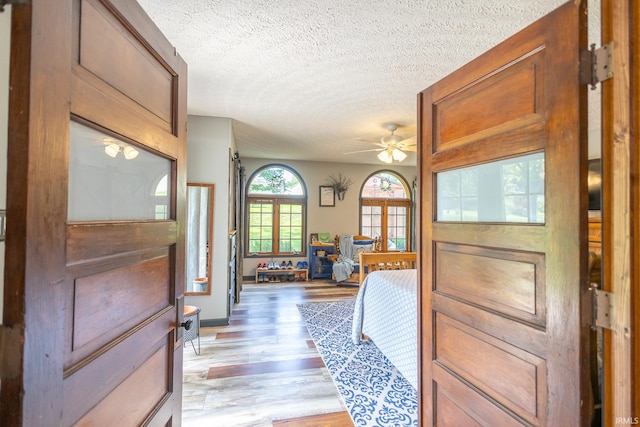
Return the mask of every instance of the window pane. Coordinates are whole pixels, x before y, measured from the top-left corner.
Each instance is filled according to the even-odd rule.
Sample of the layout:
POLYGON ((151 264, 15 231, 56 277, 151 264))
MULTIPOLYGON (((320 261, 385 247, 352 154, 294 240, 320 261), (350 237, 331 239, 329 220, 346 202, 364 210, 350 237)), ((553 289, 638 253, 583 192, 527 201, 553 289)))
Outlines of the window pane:
POLYGON ((397 207, 391 206, 388 208, 387 229, 387 250, 406 250, 407 246, 407 229, 406 225, 407 211, 406 207, 397 207))
POLYGON ((362 234, 371 237, 382 236, 382 206, 362 206, 362 234))
POLYGON ((164 220, 169 218, 169 202, 171 198, 171 190, 166 183, 170 181, 171 161, 138 147, 78 123, 70 121, 68 212, 68 221, 127 220, 164 220))
POLYGON ((268 167, 262 171, 250 181, 248 194, 271 194, 294 195, 304 195, 303 188, 297 176, 287 169, 280 167, 268 167))
POLYGON ((302 227, 303 218, 302 217, 302 206, 298 204, 288 204, 280 203, 280 217, 279 240, 279 252, 288 252, 301 251, 302 247, 303 236, 302 227))
POLYGON ((364 185, 361 195, 364 198, 408 198, 404 186, 398 178, 393 174, 381 172, 370 177, 364 185))
POLYGON ((437 190, 437 220, 442 221, 490 222, 517 222, 544 223, 544 153, 537 153, 531 155, 440 173, 436 176, 437 190))
POLYGON ((249 210, 248 245, 248 252, 252 253, 271 252, 272 248, 273 226, 272 222, 273 216, 273 203, 249 203, 249 210))

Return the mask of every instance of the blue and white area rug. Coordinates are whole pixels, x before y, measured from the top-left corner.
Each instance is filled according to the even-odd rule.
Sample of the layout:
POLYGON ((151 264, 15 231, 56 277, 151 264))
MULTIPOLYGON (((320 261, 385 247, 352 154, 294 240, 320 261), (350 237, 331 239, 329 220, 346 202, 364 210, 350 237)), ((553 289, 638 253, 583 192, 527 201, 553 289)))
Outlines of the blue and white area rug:
POLYGON ((339 302, 298 304, 298 308, 304 320, 308 330, 346 405, 355 426, 418 426, 417 414, 418 410, 416 390, 388 360, 372 342, 358 345, 351 340, 351 331, 355 299, 339 302))

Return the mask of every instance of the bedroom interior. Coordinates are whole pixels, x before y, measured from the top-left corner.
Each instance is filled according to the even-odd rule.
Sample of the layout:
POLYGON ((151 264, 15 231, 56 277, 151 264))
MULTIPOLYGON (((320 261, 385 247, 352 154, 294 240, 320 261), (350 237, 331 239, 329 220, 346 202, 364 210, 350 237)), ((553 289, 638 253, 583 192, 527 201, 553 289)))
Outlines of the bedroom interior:
MULTIPOLYGON (((301 137, 300 123, 305 122, 292 115, 286 123, 274 121, 268 125, 265 122, 255 121, 260 124, 252 126, 249 121, 235 118, 235 114, 209 113, 201 96, 194 96, 197 107, 189 107, 189 123, 188 144, 186 144, 188 172, 185 178, 190 184, 215 186, 215 191, 203 204, 208 206, 203 212, 208 213, 204 221, 209 234, 197 250, 205 260, 196 268, 193 274, 185 277, 186 284, 184 304, 196 307, 200 316, 198 339, 202 339, 203 348, 196 354, 190 355, 191 345, 184 348, 185 376, 191 362, 201 369, 205 358, 197 359, 202 354, 209 358, 217 343, 212 343, 212 335, 219 334, 225 347, 219 348, 222 358, 212 363, 229 364, 229 369, 242 367, 245 364, 237 359, 237 354, 249 351, 248 342, 254 339, 267 342, 273 340, 285 346, 292 345, 292 355, 300 350, 298 341, 294 344, 285 336, 291 332, 299 339, 308 338, 307 330, 311 328, 307 323, 307 329, 300 323, 299 313, 289 311, 291 304, 354 299, 359 288, 365 280, 365 275, 376 268, 359 268, 349 273, 346 280, 336 280, 334 269, 339 258, 330 259, 330 278, 312 279, 306 288, 303 282, 297 284, 284 282, 274 287, 265 284, 260 290, 256 267, 269 258, 275 261, 292 260, 294 266, 298 260, 307 260, 312 249, 306 246, 310 240, 309 233, 327 232, 333 236, 367 234, 362 228, 362 219, 358 215, 361 210, 362 185, 374 174, 381 171, 390 171, 406 182, 406 187, 411 189, 411 200, 422 199, 422 210, 430 208, 429 195, 423 188, 431 188, 432 183, 419 175, 424 172, 417 169, 421 165, 424 167, 427 161, 444 180, 449 179, 443 173, 453 165, 458 169, 464 163, 456 158, 458 142, 454 141, 467 136, 450 129, 447 136, 447 108, 453 106, 449 111, 455 111, 455 102, 439 104, 444 133, 440 135, 439 146, 433 149, 433 159, 420 158, 421 153, 408 152, 408 158, 390 163, 383 163, 377 154, 389 152, 393 162, 392 151, 377 144, 377 148, 371 148, 385 137, 388 124, 401 123, 396 132, 402 135, 403 141, 406 137, 414 137, 424 145, 429 126, 420 123, 429 114, 426 99, 434 93, 424 89, 429 85, 422 84, 415 91, 416 87, 393 88, 397 93, 414 91, 410 105, 405 100, 392 99, 394 95, 388 97, 390 106, 384 115, 372 113, 372 109, 363 109, 363 115, 368 114, 371 118, 346 129, 342 119, 335 117, 342 113, 336 110, 336 116, 330 116, 330 124, 317 122, 327 132, 323 136, 318 128, 309 127, 305 137, 301 137), (308 215, 305 233, 305 250, 296 256, 285 255, 261 257, 246 253, 242 225, 247 219, 238 212, 243 208, 244 200, 240 195, 244 193, 243 185, 252 174, 267 165, 285 165, 304 177, 307 195, 307 215, 308 215), (327 183, 327 176, 343 174, 355 182, 349 191, 340 195, 336 192, 332 203, 323 206, 321 190, 317 190, 327 183), (420 92, 419 116, 415 117, 415 95, 420 92), (284 151, 278 152, 276 140, 285 145, 284 151), (300 140, 307 139, 309 145, 302 148, 300 140), (403 118, 413 109, 414 118, 403 118), (367 151, 353 157, 352 151, 367 151), (343 281, 354 286, 336 286, 343 281), (292 136, 286 136, 283 129, 290 131, 292 136), (257 307, 268 300, 263 309, 257 307), (453 146, 446 146, 453 139, 453 146), (338 145, 331 146, 329 140, 338 145)), ((454 349, 459 347, 454 340, 455 334, 451 331, 462 330, 466 339, 470 337, 479 343, 485 341, 506 348, 510 345, 492 341, 491 335, 496 333, 484 328, 479 332, 460 323, 460 320, 451 314, 461 301, 470 301, 474 308, 487 306, 481 297, 464 295, 461 291, 462 285, 474 273, 476 278, 481 277, 485 284, 492 286, 495 283, 485 278, 482 268, 474 261, 474 257, 490 259, 489 264, 503 274, 504 265, 500 266, 493 261, 500 256, 497 242, 503 243, 500 239, 493 240, 489 228, 483 229, 478 238, 489 238, 484 245, 495 247, 488 251, 480 245, 480 249, 475 249, 476 242, 467 241, 465 235, 475 228, 473 225, 456 224, 457 220, 446 217, 454 226, 437 224, 437 221, 430 221, 440 215, 456 215, 455 210, 436 211, 434 207, 434 218, 428 218, 425 212, 418 209, 410 212, 412 226, 419 222, 424 230, 428 230, 429 240, 411 232, 413 240, 408 252, 402 252, 403 262, 410 262, 402 265, 414 267, 413 262, 422 265, 422 276, 418 278, 425 282, 425 261, 438 275, 434 287, 438 291, 433 296, 419 295, 420 298, 432 298, 423 307, 433 307, 433 317, 443 320, 439 323, 437 332, 443 341, 452 340, 447 345, 449 348, 437 348, 450 359, 441 363, 450 363, 452 372, 462 365, 454 365, 463 361, 457 358, 454 349), (433 258, 419 258, 421 248, 429 247, 434 249, 433 254, 422 254, 433 258), (467 271, 454 271, 446 267, 449 262, 451 265, 464 265, 467 271), (444 239, 445 233, 451 232, 451 242, 444 239), (442 297, 451 295, 453 302, 442 297)), ((584 222, 585 235, 578 240, 585 243, 589 251, 602 254, 606 267, 604 274, 608 274, 603 282, 617 301, 627 301, 617 307, 628 307, 628 301, 632 301, 632 309, 638 301, 632 282, 619 282, 611 279, 614 275, 631 271, 633 274, 622 274, 630 280, 635 280, 635 263, 623 264, 611 261, 613 253, 619 254, 631 226, 627 219, 613 215, 615 212, 611 205, 596 206, 593 202, 599 200, 598 196, 592 197, 592 190, 602 190, 604 195, 629 201, 624 191, 637 191, 637 185, 632 185, 630 189, 622 185, 618 187, 608 184, 608 187, 592 187, 589 181, 589 197, 583 199, 589 201, 589 212, 577 222, 584 222), (604 225, 600 220, 600 207, 611 221, 604 225)), ((592 392, 595 395, 606 389, 606 398, 610 399, 601 415, 605 420, 612 420, 616 414, 633 414, 633 409, 638 407, 636 397, 629 393, 629 378, 634 377, 629 372, 636 372, 632 369, 634 358, 630 349, 638 347, 637 340, 630 340, 628 334, 622 336, 611 332, 599 332, 598 338, 609 346, 606 366, 600 366, 595 374, 601 384, 592 392), (614 387, 612 379, 614 374, 619 376, 620 372, 614 372, 614 367, 621 369, 627 379, 614 387)), ((172 24, 163 12, 147 1, 140 1, 145 12, 150 15, 170 41, 177 44, 177 51, 182 55, 190 52, 186 42, 175 33, 196 24, 189 12, 202 8, 201 12, 206 15, 210 9, 202 5, 170 5, 176 16, 175 8, 188 8, 172 24)), ((625 160, 625 154, 603 143, 603 156, 606 157, 599 172, 605 182, 622 183, 630 175, 629 168, 636 167, 625 160), (610 167, 615 160, 617 166, 615 171, 610 167)), ((428 381, 443 388, 440 396, 447 396, 447 393, 468 393, 453 384, 447 374, 425 364, 415 366, 424 376, 427 372, 430 377, 416 378, 417 391, 425 396, 424 388, 428 381)), ((312 384, 322 385, 324 391, 329 393, 332 386, 331 379, 306 378, 321 373, 323 367, 309 366, 296 372, 301 375, 288 379, 301 385, 312 379, 307 386, 312 384)), ((565 2, 556 1, 541 6, 541 10, 514 25, 516 28, 500 28, 509 35, 565 2)), ((494 384, 486 391, 477 379, 469 380, 472 390, 486 392, 491 402, 510 407, 498 390, 500 388, 494 384)), ((208 403, 198 400, 204 397, 194 389, 184 386, 184 411, 196 409, 197 407, 206 407, 208 403), (192 393, 187 397, 187 389, 192 393)), ((476 46, 475 53, 466 59, 454 56, 445 68, 448 71, 440 71, 439 76, 443 76, 475 57, 486 48, 476 46)), ((243 392, 246 399, 251 397, 247 382, 256 380, 238 375, 238 382, 232 388, 240 402, 243 392)), ((637 317, 630 310, 625 321, 621 316, 612 327, 636 331, 637 317)), ((327 400, 331 409, 326 411, 341 418, 345 414, 335 415, 336 404, 341 407, 341 396, 321 396, 317 402, 327 400)), ((531 408, 510 409, 510 415, 519 421, 532 422, 528 412, 531 408)), ((534 212, 530 209, 517 215, 527 215, 530 223, 536 223, 538 219, 544 220, 544 208, 534 212)), ((523 323, 538 324, 545 317, 535 313, 522 315, 523 323)), ((535 256, 518 258, 518 262, 530 263, 535 270, 544 265, 535 256)), ((268 86, 257 98, 259 102, 267 102, 274 99, 268 86)), ((231 17, 238 9, 219 8, 220 15, 231 23, 231 17)), ((482 40, 488 48, 503 38, 502 34, 482 40)), ((311 363, 316 350, 302 351, 302 358, 311 363)), ((539 290, 540 283, 535 283, 534 305, 542 302, 539 290)), ((194 69, 189 61, 190 85, 200 77, 191 80, 191 73, 197 74, 199 65, 194 61, 194 69)), ((590 159, 590 163, 595 165, 599 160, 591 158, 602 154, 594 154, 590 145, 589 154, 580 160, 590 159)), ((306 101, 295 100, 299 105, 311 106, 318 98, 311 96, 306 101)), ((588 93, 591 98, 606 97, 600 90, 588 93)), ((435 350, 437 341, 423 341, 419 344, 426 348, 433 345, 435 350)), ((532 378, 536 388, 546 384, 540 377, 532 378)), ((271 405, 278 405, 275 394, 287 392, 264 388, 275 395, 271 405)), ((257 405, 267 412, 261 415, 251 414, 258 417, 270 417, 268 406, 257 405)), ((605 25, 607 37, 621 35, 605 25)), ((507 316, 519 318, 520 313, 507 308, 507 316)), ((522 277, 510 276, 515 282, 530 274, 521 269, 522 277)), ((421 406, 422 416, 436 406, 421 406)), ((508 14, 518 9, 504 6, 501 12, 508 14)), ((611 9, 604 9, 605 20, 614 15, 611 9)), ((603 132, 606 138, 612 139, 611 127, 603 132)), ((580 265, 580 275, 586 272, 586 261, 580 265)), ((253 36, 256 28, 242 28, 253 36)), ((441 409, 452 402, 438 401, 441 409)), ((370 254, 359 254, 358 260, 366 259, 370 254)), ((278 381, 276 374, 264 383, 278 381)), ((600 132, 594 129, 588 129, 589 136, 600 132)), ((526 289, 520 281, 517 285, 520 292, 526 289)), ((318 64, 310 63, 305 66, 312 70, 318 64)), ((453 376, 459 379, 466 377, 458 372, 453 376)), ((470 317, 475 314, 469 309, 464 315, 470 317)), ((252 88, 259 86, 257 74, 252 88)), ((361 266, 367 263, 365 260, 353 263, 361 266)), ((388 261, 374 260, 375 266, 388 261)), ((593 144, 600 146, 599 134, 593 144)), ((497 295, 505 289, 493 288, 497 295)), ((470 138, 463 143, 472 145, 474 142, 470 138)), ((540 363, 524 357, 527 363, 540 363)), ((447 202, 458 196, 447 195, 447 202)), ((562 175, 551 171, 549 177, 562 175)), ((542 356, 542 350, 535 350, 537 356, 542 356)), ((507 349, 513 356, 517 350, 507 349)), ((317 415, 301 412, 302 416, 317 415)), ((4 252, 4 242, 0 244, 0 249, 4 252)), ((535 247, 537 252, 543 252, 541 247, 535 247)), ((524 306, 531 301, 520 301, 524 306)), ((538 406, 535 410, 549 409, 538 406)), ((291 41, 290 32, 285 39, 291 41)), ((235 46, 241 51, 245 46, 235 46)), ((323 50, 320 48, 318 54, 320 58, 323 50)), ((518 404, 526 406, 523 399, 518 404)), ((484 403, 474 403, 483 408, 484 403)), ((237 90, 244 95, 248 91, 237 90)), ((286 419, 279 420, 285 426, 286 419)), ((434 412, 428 416, 439 416, 434 412)), ((437 185, 443 187, 446 181, 437 185)), ((541 402, 546 400, 538 395, 541 402)), ((537 124, 529 122, 533 128, 537 124)), ((528 193, 532 198, 536 193, 528 193)), ((314 402, 314 398, 309 398, 309 402, 314 402)), ((280 425, 277 420, 272 425, 280 425)), ((290 79, 283 82, 291 84, 290 79)), ((524 253, 524 247, 518 249, 524 253)), ((610 122, 605 122, 604 129, 610 122)), ((616 90, 624 91, 624 87, 616 90)), ((10 12, 13 7, 7 7, 10 12)), ((508 259, 511 262, 517 258, 508 259)))

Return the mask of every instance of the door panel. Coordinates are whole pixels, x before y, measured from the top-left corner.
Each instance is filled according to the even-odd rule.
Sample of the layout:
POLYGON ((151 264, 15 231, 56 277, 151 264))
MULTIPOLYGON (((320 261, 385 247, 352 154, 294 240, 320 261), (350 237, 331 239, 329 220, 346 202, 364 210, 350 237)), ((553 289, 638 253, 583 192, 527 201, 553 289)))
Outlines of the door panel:
POLYGON ((7 238, 7 251, 23 255, 12 260, 25 277, 9 276, 9 294, 18 296, 5 302, 5 323, 23 330, 22 365, 16 363, 17 376, 3 383, 0 417, 10 425, 181 425, 182 356, 182 319, 184 276, 184 232, 186 188, 186 65, 137 4, 126 0, 66 0, 53 6, 43 1, 15 7, 12 55, 19 57, 18 49, 40 53, 19 58, 30 66, 32 79, 25 79, 18 66, 12 70, 12 112, 18 105, 30 112, 28 122, 15 115, 9 121, 16 138, 11 138, 10 173, 22 179, 8 198, 13 200, 12 217, 26 216, 24 225, 13 230, 13 248, 7 238), (104 141, 94 136, 73 140, 80 150, 92 151, 100 162, 83 164, 70 148, 70 138, 77 138, 79 129, 90 128, 106 136, 104 141), (162 176, 167 176, 166 216, 156 220, 155 190, 162 176), (75 196, 104 204, 105 210, 84 208, 68 219, 75 196), (153 155, 124 158, 126 145, 153 155), (105 144, 117 142, 116 156, 106 154, 105 144), (69 188, 83 184, 84 193, 70 193, 69 188), (40 135, 28 130, 45 123, 40 135), (69 164, 80 165, 70 178, 69 164), (77 219, 90 210, 90 221, 77 219), (38 199, 20 196, 40 192, 38 199), (132 197, 140 204, 126 206, 132 197), (20 177, 20 169, 34 172, 20 177), (28 146, 28 156, 19 149, 28 146))
POLYGON ((586 192, 581 191, 585 183, 586 145, 580 141, 584 136, 584 88, 579 85, 579 50, 585 46, 584 5, 571 1, 419 94, 420 143, 419 176, 421 185, 420 226, 420 363, 421 425, 580 425, 590 407, 588 389, 582 386, 581 336, 589 331, 580 322, 580 283, 586 272, 586 192), (447 181, 438 180, 442 174, 493 163, 499 166, 495 171, 480 168, 477 184, 460 174, 460 186, 468 185, 467 193, 451 191, 438 194, 447 181), (518 160, 521 156, 542 153, 543 162, 536 165, 518 160), (456 202, 457 216, 443 215, 456 202), (488 190, 488 184, 500 183, 499 188, 488 190))

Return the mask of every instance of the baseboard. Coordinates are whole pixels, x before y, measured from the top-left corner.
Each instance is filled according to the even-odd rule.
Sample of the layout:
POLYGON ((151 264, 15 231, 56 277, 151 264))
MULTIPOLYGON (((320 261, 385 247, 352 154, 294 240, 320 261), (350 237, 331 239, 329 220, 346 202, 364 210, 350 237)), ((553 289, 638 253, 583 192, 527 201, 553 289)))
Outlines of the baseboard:
POLYGON ((228 318, 223 318, 221 319, 201 319, 200 322, 200 326, 203 327, 226 326, 230 323, 228 318))

